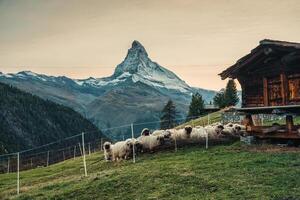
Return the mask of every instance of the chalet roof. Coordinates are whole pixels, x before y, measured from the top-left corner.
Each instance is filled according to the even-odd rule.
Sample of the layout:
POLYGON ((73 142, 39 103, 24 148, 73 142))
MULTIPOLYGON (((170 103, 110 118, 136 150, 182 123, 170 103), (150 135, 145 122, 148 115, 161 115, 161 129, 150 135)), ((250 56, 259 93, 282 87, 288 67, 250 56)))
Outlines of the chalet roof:
POLYGON ((295 51, 300 52, 300 43, 289 42, 285 41, 281 41, 266 39, 260 41, 259 45, 255 48, 248 54, 241 58, 233 65, 228 68, 221 73, 219 74, 223 80, 227 78, 237 78, 238 73, 242 70, 246 68, 259 57, 263 56, 267 57, 274 49, 278 49, 286 51, 289 53, 295 51))

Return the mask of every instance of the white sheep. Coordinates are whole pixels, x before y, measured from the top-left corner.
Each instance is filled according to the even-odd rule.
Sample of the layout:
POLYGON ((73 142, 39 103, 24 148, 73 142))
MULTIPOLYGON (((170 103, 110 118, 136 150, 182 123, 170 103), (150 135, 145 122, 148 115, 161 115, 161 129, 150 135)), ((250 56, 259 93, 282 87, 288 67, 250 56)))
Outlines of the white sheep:
POLYGON ((202 140, 201 139, 206 137, 207 133, 204 127, 195 127, 197 128, 193 128, 193 129, 190 136, 191 140, 196 141, 202 140))
POLYGON ((161 136, 165 138, 170 138, 171 134, 171 131, 169 130, 156 130, 150 135, 157 136, 161 136))
POLYGON ((171 139, 174 140, 178 141, 185 140, 189 139, 191 135, 193 128, 190 126, 185 126, 185 128, 184 129, 174 130, 171 131, 171 139))
POLYGON ((113 156, 112 152, 112 148, 113 144, 112 146, 111 142, 105 142, 103 145, 104 154, 106 162, 107 161, 111 161, 112 159, 112 154, 113 156))
POLYGON ((144 152, 144 150, 148 150, 152 151, 157 147, 163 144, 164 140, 164 137, 160 136, 150 135, 148 136, 141 136, 138 138, 137 139, 141 145, 143 149, 144 152))
POLYGON ((222 131, 224 128, 224 127, 225 126, 221 125, 214 126, 209 125, 205 127, 205 129, 209 137, 216 138, 217 138, 221 135, 222 131))
POLYGON ((129 140, 125 140, 127 141, 120 141, 112 145, 112 161, 116 161, 124 159, 127 159, 130 154, 131 148, 131 141, 129 140))

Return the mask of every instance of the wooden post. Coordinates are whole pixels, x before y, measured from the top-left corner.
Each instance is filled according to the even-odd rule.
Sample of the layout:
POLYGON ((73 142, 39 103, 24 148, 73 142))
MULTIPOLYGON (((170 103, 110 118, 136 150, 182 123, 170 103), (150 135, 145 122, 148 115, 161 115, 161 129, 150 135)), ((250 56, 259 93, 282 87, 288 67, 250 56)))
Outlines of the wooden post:
POLYGON ((81 157, 83 155, 82 150, 80 143, 78 143, 80 151, 81 157))
POLYGON ((10 169, 9 171, 10 165, 10 158, 8 156, 7 165, 7 173, 9 173, 10 169))
MULTIPOLYGON (((133 163, 135 163, 135 145, 133 142, 133 163)), ((134 135, 133 124, 131 124, 132 140, 133 138, 134 140, 134 135)))
POLYGON ((85 150, 84 135, 84 133, 82 133, 82 146, 83 160, 85 175, 86 177, 87 175, 87 169, 86 165, 85 150))
POLYGON ((31 169, 33 164, 32 158, 31 156, 31 165, 30 163, 31 169))
POLYGON ((49 156, 50 152, 48 150, 47 155, 47 168, 49 165, 49 156))
POLYGON ((20 190, 20 179, 19 181, 20 177, 20 171, 19 173, 20 169, 20 166, 19 168, 20 164, 20 160, 19 151, 17 154, 17 193, 19 196, 20 190))
POLYGON ((206 131, 206 149, 208 149, 208 133, 206 131))
POLYGON ((100 151, 104 150, 103 149, 103 138, 101 138, 100 147, 100 151))
POLYGON ((268 106, 269 105, 268 94, 268 85, 267 78, 264 77, 263 80, 263 87, 264 101, 264 106, 268 106))
POLYGON ((91 154, 90 142, 88 145, 89 157, 91 154))
POLYGON ((286 125, 287 133, 290 134, 292 133, 292 130, 294 125, 293 120, 293 116, 291 115, 287 115, 286 118, 286 125))
POLYGON ((74 147, 74 161, 76 157, 76 144, 74 147))
POLYGON ((246 129, 247 131, 249 126, 250 130, 250 132, 253 125, 253 120, 251 114, 247 114, 245 117, 245 123, 246 129))
POLYGON ((63 159, 65 162, 65 156, 64 149, 62 153, 63 153, 63 159))

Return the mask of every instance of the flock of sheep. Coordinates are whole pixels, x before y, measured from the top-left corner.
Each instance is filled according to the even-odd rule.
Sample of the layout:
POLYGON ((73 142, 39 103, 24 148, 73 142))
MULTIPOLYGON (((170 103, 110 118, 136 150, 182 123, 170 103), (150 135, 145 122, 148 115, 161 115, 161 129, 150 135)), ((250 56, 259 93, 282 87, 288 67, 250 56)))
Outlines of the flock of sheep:
POLYGON ((180 129, 156 130, 152 133, 146 128, 141 132, 141 136, 136 139, 135 138, 131 138, 124 141, 119 141, 113 144, 110 142, 105 142, 103 145, 104 155, 106 161, 116 161, 133 157, 133 152, 138 153, 142 153, 147 151, 151 152, 157 148, 162 146, 168 142, 195 142, 203 140, 205 138, 217 139, 221 137, 228 136, 237 136, 246 129, 243 125, 230 123, 223 125, 220 123, 213 123, 215 124, 208 125, 204 127, 200 126, 193 127, 189 126, 185 126, 185 128, 180 129))

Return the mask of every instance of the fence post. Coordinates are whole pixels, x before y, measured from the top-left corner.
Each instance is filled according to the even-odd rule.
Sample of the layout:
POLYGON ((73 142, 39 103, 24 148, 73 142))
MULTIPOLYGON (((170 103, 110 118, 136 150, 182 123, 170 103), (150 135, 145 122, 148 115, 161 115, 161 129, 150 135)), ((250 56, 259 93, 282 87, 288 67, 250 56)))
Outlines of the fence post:
POLYGON ((86 177, 87 175, 86 160, 85 155, 85 151, 84 136, 84 132, 82 132, 82 146, 83 160, 85 175, 86 177))
POLYGON ((174 139, 175 151, 176 153, 177 151, 177 141, 176 136, 177 132, 176 134, 177 130, 175 129, 174 139))
POLYGON ((80 151, 81 157, 83 155, 82 150, 80 143, 78 143, 80 151))
POLYGON ((206 149, 208 149, 208 133, 206 131, 206 149))
POLYGON ((74 159, 75 161, 76 153, 76 144, 74 147, 74 159))
POLYGON ((31 161, 30 165, 32 169, 33 163, 32 156, 30 160, 31 160, 30 163, 31 161))
POLYGON ((8 157, 7 168, 7 173, 11 172, 10 171, 10 157, 8 157))
POLYGON ((88 145, 89 155, 90 157, 91 153, 90 143, 88 145))
POLYGON ((20 175, 20 171, 19 173, 20 169, 20 166, 19 168, 20 163, 20 159, 19 152, 17 154, 17 193, 19 196, 20 190, 20 179, 19 181, 20 175))
POLYGON ((103 138, 101 138, 100 147, 100 153, 103 149, 103 138))
MULTIPOLYGON (((135 145, 133 142, 133 163, 135 163, 135 145)), ((134 135, 133 124, 131 124, 132 140, 133 138, 134 140, 134 135)))
POLYGON ((49 154, 50 152, 48 150, 47 155, 47 168, 49 165, 49 154))
POLYGON ((62 153, 63 153, 63 159, 65 162, 65 156, 64 149, 62 153))

